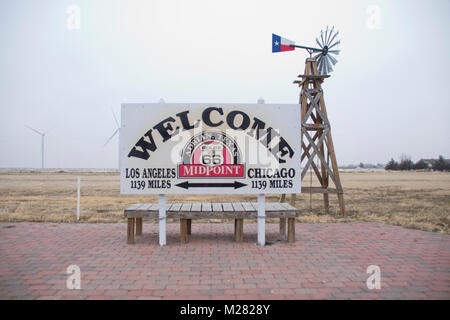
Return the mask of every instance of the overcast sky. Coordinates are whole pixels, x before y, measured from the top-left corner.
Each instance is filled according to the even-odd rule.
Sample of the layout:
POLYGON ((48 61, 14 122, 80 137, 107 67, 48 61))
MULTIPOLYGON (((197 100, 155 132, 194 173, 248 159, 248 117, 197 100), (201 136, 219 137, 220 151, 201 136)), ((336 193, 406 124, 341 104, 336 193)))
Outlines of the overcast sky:
POLYGON ((110 108, 120 117, 120 102, 156 102, 162 97, 167 102, 228 102, 255 103, 260 96, 268 103, 298 103, 299 89, 291 83, 303 70, 307 52, 301 51, 271 54, 271 34, 275 33, 306 46, 313 46, 320 30, 333 25, 340 30, 341 50, 335 70, 323 86, 338 163, 385 162, 406 152, 414 160, 442 155, 450 158, 450 61, 450 1, 399 1, 299 1, 223 0, 219 1, 143 0, 3 0, 0 6, 0 167, 40 167, 40 136, 25 128, 25 124, 42 131, 51 130, 46 137, 46 168, 112 168, 118 166, 118 136, 105 147, 103 145, 116 128, 110 108), (80 9, 80 29, 76 23, 76 8, 80 9))

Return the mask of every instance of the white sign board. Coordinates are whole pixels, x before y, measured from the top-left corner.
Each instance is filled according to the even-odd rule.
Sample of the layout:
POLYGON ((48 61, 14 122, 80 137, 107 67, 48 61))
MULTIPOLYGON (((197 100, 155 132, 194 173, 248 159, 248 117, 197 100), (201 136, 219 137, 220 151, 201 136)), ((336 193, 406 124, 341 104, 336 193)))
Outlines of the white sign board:
POLYGON ((219 104, 161 103, 159 104, 122 104, 120 139, 120 186, 122 194, 224 194, 239 193, 245 194, 280 193, 301 193, 300 148, 300 104, 219 104))

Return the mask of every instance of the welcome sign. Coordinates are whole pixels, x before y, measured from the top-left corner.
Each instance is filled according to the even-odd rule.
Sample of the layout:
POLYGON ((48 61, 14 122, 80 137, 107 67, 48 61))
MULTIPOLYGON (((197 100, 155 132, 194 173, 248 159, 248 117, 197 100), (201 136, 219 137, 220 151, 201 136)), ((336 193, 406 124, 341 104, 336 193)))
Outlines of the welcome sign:
POLYGON ((300 106, 296 104, 178 104, 159 103, 161 104, 122 104, 122 125, 120 131, 120 186, 122 194, 181 194, 196 193, 200 194, 241 193, 245 194, 268 193, 301 193, 300 150, 300 106))

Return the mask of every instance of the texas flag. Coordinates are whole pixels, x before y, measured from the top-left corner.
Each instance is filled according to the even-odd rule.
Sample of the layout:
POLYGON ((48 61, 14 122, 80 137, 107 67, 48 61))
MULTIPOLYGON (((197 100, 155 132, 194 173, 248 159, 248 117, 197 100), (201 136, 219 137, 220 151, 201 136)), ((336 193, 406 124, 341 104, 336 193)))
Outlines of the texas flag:
POLYGON ((272 34, 272 52, 278 52, 291 51, 295 50, 295 47, 292 47, 289 45, 294 44, 296 43, 292 41, 281 37, 275 34, 272 34))

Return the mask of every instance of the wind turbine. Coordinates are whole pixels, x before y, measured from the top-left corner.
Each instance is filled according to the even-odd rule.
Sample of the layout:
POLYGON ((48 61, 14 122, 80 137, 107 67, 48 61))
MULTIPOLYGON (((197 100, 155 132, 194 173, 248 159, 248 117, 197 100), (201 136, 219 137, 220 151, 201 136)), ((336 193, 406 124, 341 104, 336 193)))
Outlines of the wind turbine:
POLYGON ((45 136, 50 130, 47 131, 43 133, 31 127, 27 126, 26 127, 38 134, 41 135, 41 162, 42 170, 44 167, 44 146, 45 136))
POLYGON ((111 107, 111 111, 113 115, 115 122, 117 126, 117 128, 110 137, 105 143, 103 146, 104 148, 113 138, 120 130, 120 125, 112 108, 111 107))

